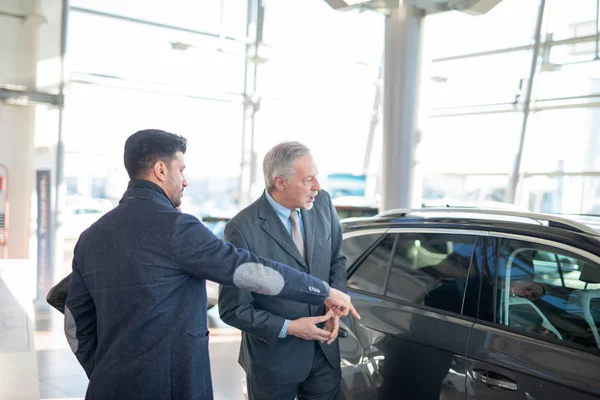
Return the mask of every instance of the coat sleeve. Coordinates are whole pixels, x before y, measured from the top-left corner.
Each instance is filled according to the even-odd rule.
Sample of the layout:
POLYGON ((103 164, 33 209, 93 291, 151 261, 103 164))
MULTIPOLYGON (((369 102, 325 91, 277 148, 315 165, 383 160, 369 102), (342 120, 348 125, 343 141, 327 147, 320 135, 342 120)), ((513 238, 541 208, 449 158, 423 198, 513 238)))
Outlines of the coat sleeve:
POLYGON ((330 286, 335 288, 346 293, 347 272, 346 263, 346 257, 341 254, 342 236, 342 231, 338 215, 328 195, 328 200, 331 225, 331 247, 332 245, 329 281, 330 286))
POLYGON ((50 289, 46 297, 46 301, 53 307, 63 314, 65 313, 65 304, 68 292, 69 285, 70 279, 71 274, 69 274, 58 283, 50 289))
POLYGON ((196 217, 183 213, 178 216, 173 229, 172 246, 175 260, 178 266, 190 275, 204 279, 208 279, 221 284, 249 290, 257 293, 315 305, 323 304, 329 295, 329 284, 309 275, 282 264, 255 255, 246 250, 238 248, 217 238, 196 217))
POLYGON ((73 271, 69 280, 69 287, 64 310, 65 316, 64 327, 67 340, 71 349, 84 369, 89 379, 92 373, 95 361, 95 355, 97 347, 97 320, 95 304, 83 280, 75 259, 73 260, 73 271))
MULTIPOLYGON (((268 345, 274 347, 284 323, 285 319, 267 311, 255 308, 252 293, 248 290, 232 287, 221 286, 219 296, 219 310, 221 319, 226 323, 252 335, 265 339, 268 345)), ((226 225, 225 232, 225 240, 238 248, 248 249, 248 245, 243 235, 237 226, 230 222, 226 225)))

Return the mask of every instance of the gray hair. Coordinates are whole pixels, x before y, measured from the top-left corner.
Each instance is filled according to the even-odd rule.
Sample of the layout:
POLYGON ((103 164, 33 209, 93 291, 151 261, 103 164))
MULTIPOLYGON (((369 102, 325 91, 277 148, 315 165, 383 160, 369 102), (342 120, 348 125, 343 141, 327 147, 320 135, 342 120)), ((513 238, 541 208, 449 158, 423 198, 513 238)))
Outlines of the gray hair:
POLYGON ((278 144, 268 151, 263 161, 263 171, 266 189, 269 191, 274 188, 274 179, 278 176, 283 176, 288 182, 294 172, 293 163, 296 159, 309 155, 310 155, 310 149, 301 143, 294 141, 290 141, 288 142, 283 142, 278 144))

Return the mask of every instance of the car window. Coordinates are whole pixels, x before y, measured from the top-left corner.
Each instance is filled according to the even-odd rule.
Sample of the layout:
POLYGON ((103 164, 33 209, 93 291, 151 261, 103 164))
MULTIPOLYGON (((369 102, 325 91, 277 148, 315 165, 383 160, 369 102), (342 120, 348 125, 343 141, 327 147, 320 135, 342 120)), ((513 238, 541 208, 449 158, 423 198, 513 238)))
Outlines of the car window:
POLYGON ((600 349, 600 338, 598 332, 600 325, 600 265, 564 250, 547 246, 515 240, 502 240, 499 247, 497 292, 498 296, 497 323, 528 332, 542 338, 552 338, 587 348, 600 349))
MULTIPOLYGON (((393 298, 457 313, 461 313, 463 298, 467 284, 476 284, 478 278, 476 274, 469 278, 469 268, 475 245, 476 236, 462 235, 432 234, 427 233, 419 234, 409 234, 399 233, 392 260, 386 295, 393 298)), ((473 309, 476 309, 477 297, 474 291, 473 302, 473 309)))
MULTIPOLYGON (((387 235, 374 247, 370 249, 370 253, 356 266, 354 272, 349 276, 347 284, 349 289, 356 289, 379 295, 383 295, 392 249, 394 242, 395 235, 387 235)), ((365 238, 365 244, 369 242, 371 238, 365 238)), ((370 244, 362 250, 364 251, 369 248, 370 244)))
POLYGON ((361 234, 354 236, 348 237, 344 239, 342 244, 341 251, 342 255, 346 257, 346 264, 348 269, 350 269, 359 257, 368 250, 371 245, 378 239, 382 236, 384 232, 372 234, 361 234))

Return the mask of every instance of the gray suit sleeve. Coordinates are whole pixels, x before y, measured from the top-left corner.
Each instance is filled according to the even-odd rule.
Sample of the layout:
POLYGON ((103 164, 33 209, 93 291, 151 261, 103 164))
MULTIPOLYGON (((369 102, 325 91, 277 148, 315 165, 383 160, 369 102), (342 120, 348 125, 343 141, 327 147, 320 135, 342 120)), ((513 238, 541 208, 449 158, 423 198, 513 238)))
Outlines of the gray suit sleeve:
POLYGON ((341 291, 346 292, 347 273, 346 264, 346 257, 341 254, 342 236, 342 232, 339 218, 330 198, 328 198, 330 212, 331 230, 331 257, 329 282, 330 286, 341 291))
POLYGON ((172 245, 174 260, 178 267, 182 268, 186 273, 199 278, 208 279, 221 284, 250 290, 254 292, 309 304, 318 305, 322 304, 329 297, 329 285, 316 278, 274 261, 257 256, 244 249, 238 249, 232 245, 219 239, 195 217, 182 213, 177 218, 174 225, 172 237, 172 245))
MULTIPOLYGON (((285 319, 281 317, 264 310, 256 309, 253 305, 253 297, 250 291, 233 287, 223 287, 220 288, 219 299, 219 310, 221 319, 226 323, 252 335, 265 339, 268 344, 272 347, 276 344, 278 337, 284 323, 285 319)), ((248 244, 239 229, 234 224, 228 223, 225 229, 225 240, 230 243, 239 248, 248 249, 248 244)))

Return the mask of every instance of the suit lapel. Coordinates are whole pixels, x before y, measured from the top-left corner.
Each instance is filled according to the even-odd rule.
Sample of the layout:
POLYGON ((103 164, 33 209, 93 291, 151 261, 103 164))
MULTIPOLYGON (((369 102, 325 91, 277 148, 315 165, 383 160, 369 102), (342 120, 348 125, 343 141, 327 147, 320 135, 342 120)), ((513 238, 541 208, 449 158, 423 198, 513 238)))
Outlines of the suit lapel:
POLYGON ((310 270, 313 257, 314 253, 315 227, 316 226, 315 219, 315 214, 314 209, 308 210, 301 210, 302 219, 304 227, 304 236, 306 256, 306 262, 309 269, 310 270))
POLYGON ((306 263, 302 258, 300 253, 281 221, 278 215, 268 201, 265 194, 262 195, 259 207, 259 217, 263 220, 261 228, 280 246, 287 252, 307 270, 309 269, 306 263))

